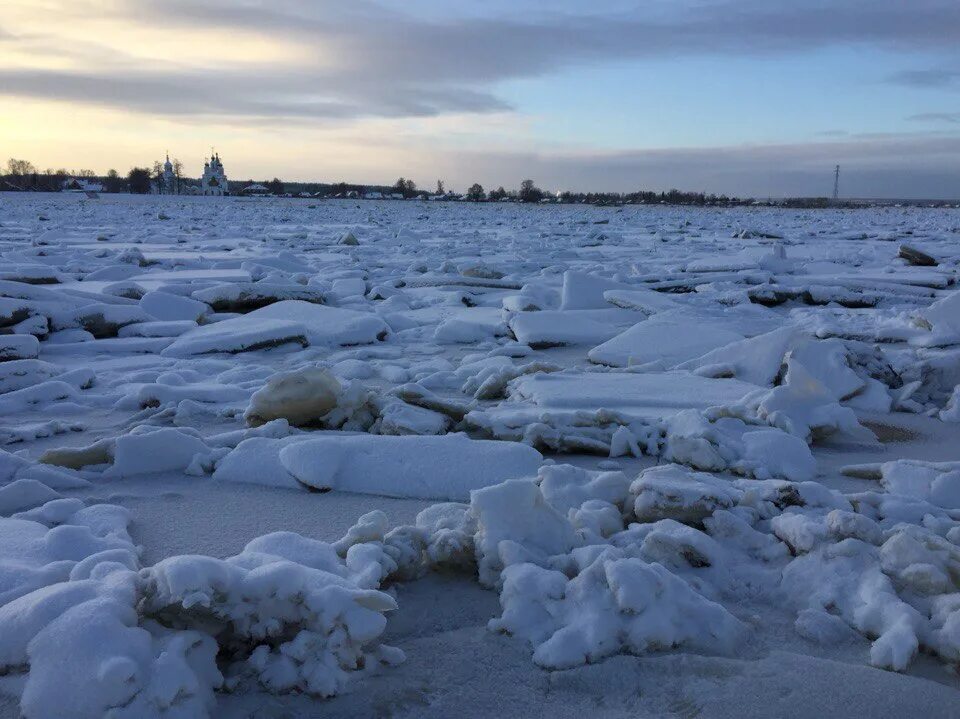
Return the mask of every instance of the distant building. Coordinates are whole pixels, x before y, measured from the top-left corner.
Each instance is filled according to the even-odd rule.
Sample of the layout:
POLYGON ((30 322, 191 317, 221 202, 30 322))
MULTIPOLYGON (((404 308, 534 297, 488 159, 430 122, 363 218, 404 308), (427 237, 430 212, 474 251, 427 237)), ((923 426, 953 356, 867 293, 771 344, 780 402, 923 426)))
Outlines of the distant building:
POLYGON ((150 184, 150 194, 180 194, 182 190, 179 180, 175 173, 173 165, 167 152, 166 160, 157 176, 152 178, 150 184))
POLYGON ((214 153, 204 165, 204 171, 201 181, 201 193, 206 196, 222 196, 228 194, 228 181, 221 161, 218 154, 214 153))
POLYGON ((86 179, 80 178, 71 178, 63 182, 62 191, 67 192, 103 192, 103 184, 96 182, 92 182, 86 179))
POLYGON ((165 162, 163 167, 163 171, 158 188, 159 194, 178 194, 178 189, 176 179, 174 172, 173 166, 169 158, 169 154, 167 153, 165 162))
POLYGON ((240 194, 252 196, 270 194, 270 189, 260 183, 253 183, 240 190, 240 194))

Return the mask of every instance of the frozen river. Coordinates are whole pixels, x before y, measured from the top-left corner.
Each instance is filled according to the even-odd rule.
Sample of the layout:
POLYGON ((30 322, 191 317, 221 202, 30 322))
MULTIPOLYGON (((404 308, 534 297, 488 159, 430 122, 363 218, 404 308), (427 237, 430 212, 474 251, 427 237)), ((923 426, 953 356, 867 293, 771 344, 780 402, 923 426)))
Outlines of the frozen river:
POLYGON ((960 210, 897 208, 804 211, 766 208, 608 207, 426 202, 0 194, 0 716, 238 717, 659 716, 956 716, 960 630, 960 210), (933 264, 914 265, 899 256, 902 244, 929 255, 933 264))

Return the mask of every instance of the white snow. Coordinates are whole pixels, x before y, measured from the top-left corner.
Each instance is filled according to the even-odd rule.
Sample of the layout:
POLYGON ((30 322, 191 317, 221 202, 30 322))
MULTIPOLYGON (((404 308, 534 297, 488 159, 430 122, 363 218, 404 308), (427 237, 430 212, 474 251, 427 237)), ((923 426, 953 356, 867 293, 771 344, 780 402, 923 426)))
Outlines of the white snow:
POLYGON ((708 379, 686 372, 677 371, 664 373, 590 373, 568 372, 523 376, 512 384, 512 394, 530 401, 540 407, 555 409, 619 409, 641 417, 664 417, 689 408, 704 409, 711 406, 737 402, 757 387, 733 379, 708 379))
POLYGON ((94 202, 73 196, 3 193, 0 234, 0 717, 495 716, 951 716, 960 684, 960 339, 956 210, 928 208, 788 209, 380 201, 104 195, 94 202), (938 258, 937 267, 912 267, 897 255, 904 240, 938 258))
POLYGON ((636 324, 631 328, 590 351, 588 355, 591 361, 616 367, 624 367, 630 365, 643 365, 657 361, 666 369, 680 363, 700 356, 715 349, 743 339, 742 335, 722 327, 717 327, 713 322, 691 320, 668 312, 636 324))
POLYGON ((181 336, 162 353, 166 356, 178 357, 219 352, 235 353, 265 348, 287 343, 325 345, 351 345, 372 343, 384 338, 388 332, 386 324, 375 315, 351 310, 321 306, 298 300, 284 300, 244 315, 194 329, 181 336))
POLYGON ((467 500, 471 491, 511 479, 534 475, 543 459, 537 451, 520 444, 470 439, 463 435, 447 435, 442 437, 424 436, 375 436, 325 437, 289 444, 280 451, 280 462, 299 482, 316 489, 331 489, 389 496, 455 500, 467 500))

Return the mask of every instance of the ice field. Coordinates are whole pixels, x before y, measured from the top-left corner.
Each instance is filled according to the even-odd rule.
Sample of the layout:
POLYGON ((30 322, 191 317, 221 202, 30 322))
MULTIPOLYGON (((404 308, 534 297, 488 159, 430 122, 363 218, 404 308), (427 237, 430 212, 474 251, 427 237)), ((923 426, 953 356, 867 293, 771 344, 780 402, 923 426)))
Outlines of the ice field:
POLYGON ((960 210, 905 208, 804 211, 766 208, 608 207, 367 201, 0 194, 0 717, 529 717, 960 716, 960 229, 960 210))

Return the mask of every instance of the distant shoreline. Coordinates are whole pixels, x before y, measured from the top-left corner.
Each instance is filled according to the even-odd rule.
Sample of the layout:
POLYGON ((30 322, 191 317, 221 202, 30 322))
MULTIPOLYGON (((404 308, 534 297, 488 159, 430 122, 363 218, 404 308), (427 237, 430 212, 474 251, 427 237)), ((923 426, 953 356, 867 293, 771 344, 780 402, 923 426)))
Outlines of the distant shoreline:
POLYGON ((277 195, 251 195, 233 194, 217 197, 185 194, 175 195, 141 194, 125 192, 111 193, 88 193, 72 191, 52 192, 21 190, 0 190, 0 196, 5 199, 20 196, 74 197, 83 200, 113 197, 163 198, 208 201, 238 200, 253 201, 276 200, 293 200, 301 202, 319 202, 414 203, 424 205, 441 204, 526 206, 531 207, 567 207, 630 208, 683 207, 705 209, 761 208, 803 210, 857 210, 875 208, 960 209, 960 200, 912 199, 871 199, 857 198, 834 201, 821 198, 800 198, 757 200, 752 202, 704 204, 677 202, 576 202, 546 201, 542 202, 496 201, 485 200, 477 202, 465 199, 445 198, 431 199, 416 197, 403 199, 323 196, 299 196, 295 194, 277 195))

